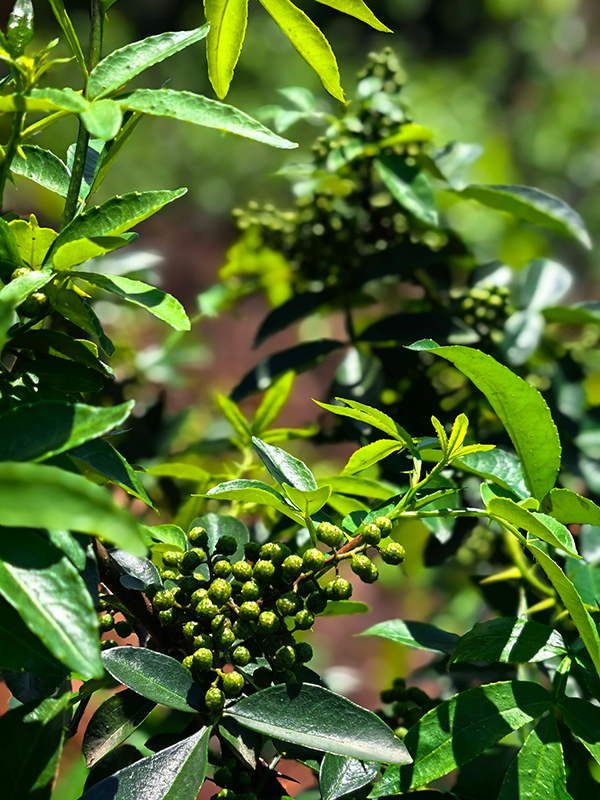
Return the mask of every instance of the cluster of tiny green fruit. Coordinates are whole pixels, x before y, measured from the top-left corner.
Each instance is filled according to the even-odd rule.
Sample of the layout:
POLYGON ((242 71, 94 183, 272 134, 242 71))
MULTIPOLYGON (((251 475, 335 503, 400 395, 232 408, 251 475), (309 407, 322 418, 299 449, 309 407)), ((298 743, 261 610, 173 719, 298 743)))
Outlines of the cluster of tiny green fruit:
POLYGON ((468 326, 474 328, 483 337, 492 336, 498 336, 504 327, 505 320, 515 311, 510 302, 510 291, 507 286, 479 286, 463 289, 453 289, 450 294, 455 316, 461 318, 468 326))
POLYGON ((424 714, 439 705, 439 700, 431 699, 424 690, 414 686, 408 688, 403 678, 395 678, 391 687, 381 692, 380 698, 385 708, 377 712, 378 716, 389 725, 400 738, 404 738, 409 728, 420 720, 424 714))
POLYGON ((313 658, 311 644, 296 640, 296 634, 312 629, 316 616, 325 611, 328 601, 348 600, 352 594, 352 584, 338 574, 339 564, 348 559, 352 571, 365 583, 377 581, 378 569, 366 553, 374 548, 388 564, 400 564, 404 559, 404 548, 393 540, 381 545, 381 539, 391 532, 392 524, 386 516, 368 524, 352 540, 337 526, 325 521, 316 527, 316 539, 330 550, 326 552, 311 546, 300 556, 282 542, 248 543, 245 547, 245 559, 234 560, 238 542, 231 536, 219 537, 213 552, 209 554, 207 531, 201 527, 193 527, 188 534, 190 548, 186 551, 168 551, 163 554, 162 578, 166 585, 151 598, 154 610, 172 645, 168 652, 181 660, 203 689, 206 711, 219 713, 228 699, 238 697, 248 683, 255 688, 263 688, 273 683, 297 681, 296 671, 313 658), (333 571, 334 575, 328 580, 325 575, 333 571))

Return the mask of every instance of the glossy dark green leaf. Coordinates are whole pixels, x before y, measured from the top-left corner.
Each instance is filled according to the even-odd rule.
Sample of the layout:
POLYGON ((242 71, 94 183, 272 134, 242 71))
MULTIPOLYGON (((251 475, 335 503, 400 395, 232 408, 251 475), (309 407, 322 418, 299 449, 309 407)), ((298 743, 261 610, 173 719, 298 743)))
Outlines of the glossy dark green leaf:
POLYGON ((73 290, 62 288, 59 292, 50 284, 48 293, 51 299, 54 309, 67 320, 97 339, 103 351, 109 356, 114 353, 114 346, 111 341, 106 335, 98 318, 89 301, 82 297, 73 290))
POLYGON ((570 615, 585 645, 597 671, 600 673, 600 638, 597 628, 573 584, 554 560, 547 555, 543 550, 528 541, 527 546, 550 580, 570 615))
POLYGON ((164 89, 139 89, 128 96, 119 100, 121 107, 153 116, 167 117, 241 136, 269 145, 285 149, 294 149, 297 145, 277 135, 257 121, 240 111, 230 106, 190 92, 164 89))
POLYGON ((207 764, 207 750, 211 729, 205 728, 188 738, 120 770, 113 775, 96 784, 83 794, 80 800, 140 800, 140 787, 143 787, 144 800, 195 800, 205 779, 207 764))
POLYGON ((568 489, 552 489, 544 500, 542 506, 545 512, 564 525, 571 524, 587 524, 600 527, 600 508, 591 500, 568 489))
MULTIPOLYGON (((101 661, 97 618, 91 597, 77 570, 64 554, 42 536, 32 530, 3 527, 0 531, 0 593, 10 605, 16 608, 29 630, 39 638, 57 660, 87 679, 101 677, 103 673, 101 661)), ((5 515, 1 520, 6 523, 5 515)))
POLYGON ((45 264, 51 263, 54 256, 60 247, 67 243, 102 236, 117 236, 128 231, 136 225, 156 213, 162 208, 185 194, 185 188, 175 191, 163 191, 135 192, 111 198, 100 206, 96 206, 75 217, 61 232, 46 255, 45 264))
POLYGON ((546 402, 536 389, 490 356, 477 350, 461 346, 441 347, 431 340, 423 340, 411 346, 411 350, 432 352, 450 361, 474 383, 483 392, 509 434, 520 460, 527 484, 533 496, 541 502, 554 485, 560 467, 561 451, 559 435, 546 402))
POLYGON ((0 768, 2 772, 2 800, 24 800, 29 797, 38 800, 49 800, 64 741, 64 724, 65 708, 71 696, 67 693, 58 698, 47 698, 40 703, 33 701, 12 709, 0 717, 0 738, 2 745, 0 752, 0 768))
POLYGON ((555 797, 555 786, 557 782, 562 784, 566 781, 564 758, 558 728, 554 714, 550 713, 540 721, 528 736, 517 756, 511 763, 502 785, 498 800, 544 800, 555 797))
POLYGON ((337 800, 367 785, 376 779, 379 769, 379 764, 367 763, 359 760, 326 753, 321 763, 319 778, 319 788, 323 800, 337 800))
POLYGON ((402 620, 391 620, 384 622, 378 623, 358 635, 365 636, 378 636, 404 645, 413 648, 421 649, 450 654, 460 639, 457 635, 443 630, 427 623, 402 620))
POLYGON ((11 347, 22 348, 49 355, 60 356, 67 358, 95 370, 108 377, 114 377, 112 370, 98 358, 98 347, 88 340, 76 339, 69 335, 59 331, 43 329, 32 329, 24 332, 11 340, 11 347))
POLYGON ((298 515, 294 508, 286 504, 284 496, 262 481, 241 479, 220 484, 212 488, 206 493, 207 497, 253 503, 270 506, 296 519, 298 515))
POLYGON ((65 677, 67 673, 67 669, 55 659, 39 638, 29 630, 15 609, 6 601, 0 597, 0 669, 5 669, 65 677))
POLYGON ((311 492, 317 490, 318 486, 315 477, 306 464, 280 448, 268 444, 253 436, 252 441, 256 452, 273 479, 280 485, 285 483, 301 491, 311 492))
POLYGON ((335 340, 321 339, 314 341, 306 342, 279 352, 267 357, 248 373, 244 377, 231 393, 231 399, 237 403, 255 392, 267 390, 279 376, 291 370, 299 373, 319 362, 335 351, 343 347, 343 343, 335 340))
POLYGON ((145 698, 179 711, 197 713, 198 703, 202 696, 199 685, 193 679, 190 672, 174 659, 164 654, 140 647, 121 646, 104 652, 102 658, 105 668, 114 678, 145 698))
POLYGON ((56 547, 63 552, 81 574, 86 568, 86 550, 87 540, 80 541, 72 534, 68 531, 64 530, 51 530, 46 532, 49 540, 56 547))
POLYGON ((375 167, 380 178, 393 197, 400 205, 417 219, 436 228, 438 224, 438 215, 435 204, 435 198, 431 184, 426 174, 417 166, 410 166, 402 156, 394 155, 380 155, 375 161, 375 167))
MULTIPOLYGON (((220 538, 225 536, 233 538, 237 544, 237 549, 231 557, 232 563, 244 559, 244 547, 250 538, 248 529, 244 523, 236 517, 213 513, 209 513, 193 520, 191 527, 199 526, 204 527, 208 535, 208 550, 211 555, 214 553, 217 543, 220 538)), ((205 565, 201 565, 200 571, 205 571, 205 577, 208 577, 207 569, 205 565)))
POLYGON ((519 218, 532 223, 542 225, 563 235, 576 239, 589 249, 593 246, 590 237, 581 216, 564 201, 537 188, 517 185, 469 185, 462 192, 462 196, 475 200, 489 207, 512 214, 519 218))
POLYGON ((488 513, 497 519, 505 520, 518 528, 522 528, 534 536, 553 546, 563 550, 573 557, 579 557, 570 531, 563 525, 547 515, 529 511, 508 498, 496 497, 490 500, 487 507, 488 513))
POLYGON ((154 65, 163 61, 188 46, 203 39, 208 34, 208 24, 194 30, 177 32, 167 32, 139 41, 131 43, 110 53, 89 73, 88 92, 90 98, 101 98, 113 93, 121 88, 137 75, 154 65))
POLYGON ((25 156, 17 155, 11 163, 11 171, 15 174, 25 177, 61 196, 66 198, 70 179, 70 174, 64 162, 55 154, 36 145, 24 145, 22 149, 25 156))
POLYGON ((108 441, 99 438, 81 445, 68 451, 68 455, 88 465, 91 469, 122 487, 130 494, 142 500, 149 506, 154 507, 135 470, 108 441))
POLYGON ((115 561, 122 569, 125 573, 120 580, 122 584, 128 587, 143 591, 151 587, 158 589, 162 587, 162 581, 157 568, 149 559, 136 557, 123 550, 116 549, 110 552, 110 559, 115 561))
POLYGON ((451 655, 451 662, 469 661, 510 662, 522 663, 535 662, 567 654, 567 650, 564 640, 558 631, 536 621, 513 617, 505 617, 486 621, 477 624, 456 643, 451 655))
POLYGON ((513 731, 532 721, 550 709, 553 703, 552 696, 541 686, 533 682, 509 681, 481 686, 461 692, 430 711, 408 731, 404 742, 414 760, 412 764, 402 767, 392 767, 387 770, 381 782, 376 785, 370 797, 380 797, 418 788, 469 762, 513 731))
POLYGON ((453 467, 457 467, 491 481, 515 493, 522 499, 530 496, 520 462, 515 456, 500 449, 496 448, 489 451, 467 454, 458 459, 453 460, 453 467))
POLYGON ((47 400, 18 406, 0 416, 0 427, 4 431, 0 443, 0 461, 37 461, 46 459, 103 435, 123 423, 130 413, 134 405, 134 400, 117 406, 98 407, 56 400, 47 400))
POLYGON ((261 324, 254 341, 254 347, 258 347, 268 338, 278 332, 287 328, 294 323, 310 315, 323 305, 329 302, 335 298, 335 292, 330 289, 317 292, 308 292, 294 295, 287 301, 270 311, 261 324))
POLYGON ((145 555, 145 548, 138 532, 136 522, 128 512, 116 505, 107 491, 91 483, 81 476, 72 474, 53 466, 25 463, 5 462, 0 464, 0 518, 5 526, 34 528, 65 529, 98 536, 136 555, 145 555))
POLYGON ((341 696, 321 687, 308 684, 287 684, 272 687, 245 698, 228 709, 227 713, 243 725, 253 730, 296 744, 333 754, 383 763, 408 764, 409 757, 403 744, 377 716, 341 696))
POLYGON ((464 333, 464 326, 459 328, 450 317, 433 312, 413 313, 402 312, 388 317, 381 318, 362 331, 358 337, 358 341, 374 343, 395 343, 405 345, 415 342, 415 337, 422 336, 434 337, 443 341, 447 340, 452 333, 464 333))
POLYGON ((137 694, 128 688, 111 696, 95 711, 86 728, 82 743, 82 750, 86 760, 86 765, 88 769, 94 766, 98 761, 125 741, 139 726, 155 707, 156 703, 137 694))
POLYGON ((236 722, 233 718, 225 716, 221 718, 218 729, 220 735, 238 754, 251 769, 256 769, 258 762, 258 754, 262 748, 263 741, 261 734, 243 727, 236 722))
POLYGON ((42 389, 47 389, 71 395, 74 400, 79 399, 79 395, 83 393, 98 393, 102 390, 104 383, 98 372, 75 362, 50 356, 45 358, 38 358, 35 363, 28 365, 27 374, 33 377, 42 389))
POLYGON ((600 765, 600 708, 585 700, 574 697, 566 697, 559 700, 558 707, 565 722, 574 734, 584 745, 600 765))
POLYGON ((6 30, 6 39, 11 57, 16 58, 22 56, 26 47, 30 42, 33 37, 34 32, 33 23, 34 12, 31 0, 16 0, 9 18, 6 30))
POLYGON ((184 331, 190 330, 191 325, 188 317, 180 302, 165 292, 142 282, 121 276, 81 272, 71 272, 70 275, 84 280, 129 302, 142 307, 177 330, 184 331))
POLYGON ((227 95, 240 54, 245 35, 248 15, 248 0, 205 0, 205 7, 206 19, 210 26, 207 42, 207 55, 209 78, 217 96, 222 99, 227 95))

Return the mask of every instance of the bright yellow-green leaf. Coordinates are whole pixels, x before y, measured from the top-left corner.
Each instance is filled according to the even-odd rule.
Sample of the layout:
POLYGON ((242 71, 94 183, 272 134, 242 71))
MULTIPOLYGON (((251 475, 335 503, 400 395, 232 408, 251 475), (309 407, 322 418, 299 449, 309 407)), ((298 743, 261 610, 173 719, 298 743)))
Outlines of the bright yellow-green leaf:
POLYGON ((318 74, 325 88, 330 94, 341 102, 345 101, 337 63, 335 56, 328 41, 320 30, 309 18, 304 12, 288 0, 259 0, 277 24, 286 35, 299 53, 318 74))
POLYGON ((320 510, 327 502, 331 496, 332 488, 329 484, 312 491, 303 491, 283 483, 282 488, 289 499, 301 512, 310 516, 320 510))
POLYGON ((207 42, 207 56, 210 81, 218 97, 222 99, 227 95, 240 54, 246 31, 248 12, 248 0, 204 0, 205 11, 207 20, 210 26, 207 42))
POLYGON ((378 20, 371 10, 367 6, 363 0, 316 0, 319 2, 330 7, 352 16, 364 22, 379 31, 392 33, 392 30, 378 20))
POLYGON ((24 220, 13 220, 9 225, 21 257, 26 264, 33 269, 38 269, 42 266, 46 253, 57 236, 57 232, 50 228, 41 228, 35 216, 32 213, 28 223, 24 220))

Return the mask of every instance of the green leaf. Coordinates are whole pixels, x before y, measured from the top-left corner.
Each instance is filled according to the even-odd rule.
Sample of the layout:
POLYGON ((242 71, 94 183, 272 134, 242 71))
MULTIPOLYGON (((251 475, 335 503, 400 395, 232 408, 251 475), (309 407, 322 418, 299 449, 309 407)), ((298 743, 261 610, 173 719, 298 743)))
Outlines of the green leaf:
POLYGON ((67 670, 57 661, 43 644, 27 627, 15 609, 1 597, 0 600, 0 669, 30 672, 47 675, 66 676, 67 670))
POLYGON ((392 33, 392 30, 378 20, 371 10, 367 6, 363 0, 316 0, 323 4, 347 14, 351 15, 381 32, 392 33))
POLYGON ((596 761, 600 764, 600 708, 586 700, 573 697, 564 697, 558 702, 558 707, 564 720, 575 736, 580 739, 596 761))
POLYGON ((527 484, 535 498, 541 501, 554 486, 560 466, 561 450, 559 435, 548 407, 540 392, 490 356, 474 349, 461 346, 441 347, 431 340, 421 340, 407 349, 432 352, 450 361, 483 392, 509 434, 520 460, 527 484))
POLYGON ((357 450, 350 458, 343 471, 352 474, 367 469, 390 455, 403 449, 405 444, 396 440, 382 439, 373 442, 357 450))
POLYGON ((211 476, 209 472, 194 464, 182 462, 181 463, 173 462, 153 466, 148 468, 146 472, 152 475, 163 477, 171 477, 176 479, 193 481, 199 483, 207 482, 211 476))
POLYGON ((9 224, 0 216, 0 278, 4 283, 8 283, 12 273, 16 268, 24 266, 24 263, 19 252, 14 236, 9 224))
POLYGON ((293 370, 285 373, 274 382, 267 390, 255 414, 252 426, 252 432, 256 435, 263 433, 277 418, 285 405, 289 397, 296 376, 293 370))
POLYGON ((99 99, 115 92, 120 89, 132 79, 150 67, 161 62, 190 45, 206 37, 210 26, 205 25, 199 28, 188 31, 162 33, 127 45, 110 53, 90 73, 88 88, 88 97, 99 99))
POLYGON ((53 229, 40 227, 35 216, 31 215, 29 221, 21 220, 15 220, 9 223, 10 228, 22 259, 31 269, 41 269, 46 254, 57 234, 53 229))
POLYGON ((377 764, 363 762, 359 760, 326 753, 321 763, 319 778, 319 789, 321 793, 322 800, 337 800, 363 787, 375 780, 379 770, 377 764))
POLYGON ((344 616, 367 613, 370 611, 370 607, 365 603, 357 601, 347 600, 333 601, 328 599, 326 608, 321 616, 331 617, 344 616))
POLYGON ((286 504, 284 496, 262 481, 241 479, 219 484, 208 491, 204 496, 217 499, 224 499, 269 506, 299 522, 303 521, 297 511, 286 504))
POLYGON ((163 584, 157 567, 147 558, 139 558, 128 553, 122 550, 111 550, 110 555, 110 559, 117 563, 125 574, 120 576, 120 581, 125 587, 137 590, 144 591, 149 588, 157 590, 161 588, 163 584))
POLYGON ((106 670, 118 681, 147 699, 179 711, 197 713, 198 704, 202 697, 199 684, 195 682, 190 672, 173 658, 158 652, 139 647, 122 646, 103 652, 102 659, 106 670))
POLYGON ((0 112, 24 111, 31 112, 67 112, 75 114, 87 111, 90 103, 79 93, 69 88, 60 89, 51 87, 42 89, 33 88, 27 95, 17 94, 0 96, 0 112))
POLYGON ((35 700, 8 711, 0 718, 0 738, 2 742, 2 753, 0 757, 0 763, 2 770, 2 800, 23 800, 27 798, 36 798, 36 800, 48 800, 59 763, 64 737, 65 710, 71 696, 68 692, 59 697, 45 699, 40 702, 35 700))
POLYGON ((119 99, 120 107, 154 116, 168 117, 252 139, 276 147, 286 149, 294 149, 298 145, 277 135, 257 121, 237 109, 194 93, 164 89, 155 90, 147 89, 139 89, 128 96, 119 99))
POLYGON ((474 474, 491 481, 513 492, 521 498, 525 498, 530 496, 521 465, 516 457, 500 449, 496 448, 491 451, 471 453, 454 460, 452 466, 474 474))
POLYGON ((563 752, 555 716, 551 713, 539 721, 510 765, 502 785, 498 800, 544 800, 555 796, 555 783, 564 783, 566 779, 563 752))
POLYGON ((70 335, 57 331, 45 329, 32 329, 20 334, 11 340, 11 348, 22 348, 49 355, 63 357, 81 364, 95 370, 108 377, 114 377, 111 369, 98 358, 98 347, 88 340, 75 339, 70 335))
POLYGON ((91 102, 87 110, 80 114, 81 121, 88 132, 92 137, 105 141, 109 141, 115 138, 120 130, 123 118, 123 114, 119 104, 109 99, 104 99, 91 102))
POLYGON ((448 654, 452 653, 459 640, 457 635, 443 630, 427 623, 402 620, 391 620, 378 623, 358 635, 363 636, 378 636, 404 645, 412 648, 421 649, 448 654))
POLYGON ((145 548, 137 530, 136 522, 128 512, 116 505, 107 491, 91 483, 81 476, 69 473, 56 467, 37 464, 4 462, 0 466, 0 517, 3 525, 15 527, 56 529, 65 529, 98 536, 135 555, 145 555, 145 548))
POLYGON ((418 166, 412 166, 408 165, 405 158, 397 155, 380 155, 375 161, 375 167, 378 175, 396 201, 417 219, 430 226, 437 227, 439 222, 433 190, 428 177, 418 166))
POLYGON ((52 274, 36 271, 34 271, 16 278, 9 283, 0 290, 0 353, 6 341, 6 335, 12 324, 15 310, 32 292, 36 291, 46 285, 52 278, 52 274))
POLYGON ((487 506, 488 513, 498 520, 505 520, 514 525, 527 531, 534 536, 546 542, 554 547, 560 548, 575 558, 579 558, 573 538, 569 530, 551 517, 544 514, 533 513, 509 499, 497 497, 490 500, 487 506))
POLYGON ((16 58, 22 56, 26 47, 30 42, 33 37, 34 32, 33 23, 34 12, 31 0, 16 0, 9 18, 6 33, 6 39, 11 57, 16 58))
MULTIPOLYGON (((66 557, 46 539, 34 531, 4 527, 0 531, 0 594, 16 609, 27 626, 43 643, 59 661, 86 679, 97 678, 104 675, 101 662, 97 619, 91 597, 77 570, 66 557)), ((7 524, 4 513, 1 520, 7 524)))
POLYGON ((72 23, 65 8, 63 0, 49 0, 50 5, 79 67, 84 80, 87 81, 88 75, 85 59, 83 52, 72 23))
POLYGON ((204 0, 205 14, 210 27, 207 42, 207 55, 209 78, 217 96, 222 99, 227 95, 241 51, 245 35, 248 15, 248 0, 204 0))
POLYGON ((56 270, 68 270, 91 259, 99 257, 128 245, 131 241, 125 236, 103 236, 78 240, 66 244, 60 247, 54 256, 52 264, 56 270))
POLYGON ((271 687, 241 700, 227 709, 226 713, 248 728, 282 740, 329 753, 365 760, 396 764, 408 764, 409 757, 402 742, 394 736, 390 728, 375 715, 345 698, 319 686, 292 683, 271 687))
POLYGON ((249 443, 252 435, 250 427, 247 421, 235 403, 223 395, 217 394, 215 400, 225 418, 230 424, 235 432, 240 438, 243 443, 249 443))
POLYGON ((552 489, 543 501, 541 508, 561 524, 589 524, 597 527, 600 526, 600 508, 591 500, 567 489, 552 489))
POLYGON ((338 401, 346 403, 347 406, 336 405, 324 403, 314 400, 319 406, 335 414, 357 420, 367 425, 382 431, 393 437, 397 441, 401 442, 413 452, 415 448, 411 437, 402 427, 383 412, 379 410, 352 400, 348 400, 341 398, 336 398, 338 401))
POLYGON ((115 748, 124 742, 140 725, 155 707, 156 703, 141 696, 127 688, 113 695, 96 709, 86 728, 82 743, 82 750, 86 760, 86 766, 89 770, 101 759, 115 748))
POLYGON ((116 772, 93 786, 81 796, 80 800, 140 800, 140 787, 144 787, 144 800, 195 800, 205 779, 208 759, 207 751, 211 728, 203 728, 198 733, 116 772))
POLYGON ((283 484, 283 489, 285 494, 292 503, 305 515, 311 516, 319 511, 328 501, 332 492, 331 486, 326 485, 312 491, 305 491, 283 484))
POLYGON ((181 303, 173 297, 165 292, 142 282, 121 276, 83 272, 70 272, 71 277, 82 279, 104 290, 117 295, 128 302, 143 307, 155 316, 168 324, 176 330, 187 331, 191 329, 191 323, 181 303))
POLYGON ((200 526, 204 527, 208 535, 208 550, 210 555, 214 554, 217 543, 220 538, 225 536, 232 537, 237 543, 237 549, 231 557, 232 564, 244 558, 244 546, 249 540, 249 531, 245 524, 235 517, 213 513, 209 513, 192 521, 192 527, 196 526, 200 526))
POLYGON ((456 643, 451 655, 451 662, 476 661, 483 661, 509 663, 519 663, 536 662, 567 654, 565 642, 559 632, 536 621, 513 617, 506 617, 478 623, 456 643))
POLYGON ((397 493, 397 487, 393 487, 383 482, 371 479, 346 475, 334 476, 319 479, 320 485, 330 485, 333 492, 338 494, 342 494, 372 498, 380 500, 386 500, 397 493))
MULTIPOLYGON (((104 332, 101 324, 90 303, 84 298, 71 289, 67 289, 63 286, 59 289, 50 284, 47 291, 52 302, 53 308, 67 320, 97 339, 104 352, 109 356, 114 353, 114 345, 104 332)), ((43 273, 48 274, 52 277, 51 273, 43 273)))
POLYGON ((318 487, 313 474, 306 464, 280 448, 268 444, 253 436, 252 441, 255 451, 274 480, 280 485, 286 484, 301 491, 310 492, 315 491, 318 487))
POLYGON ((297 7, 289 0, 259 0, 263 6, 294 46, 298 52, 318 74, 326 90, 335 98, 341 102, 345 102, 344 94, 340 82, 339 70, 335 56, 327 39, 320 30, 301 9, 297 7))
POLYGON ((481 686, 459 693, 430 711, 410 729, 404 740, 405 744, 414 760, 413 764, 400 768, 390 767, 370 797, 378 797, 418 788, 469 762, 510 733, 535 719, 551 708, 553 701, 551 695, 541 686, 533 682, 509 681, 481 686))
POLYGON ((63 229, 48 252, 45 260, 46 264, 51 263, 59 248, 68 243, 83 239, 105 236, 117 236, 127 231, 186 193, 185 188, 175 191, 163 191, 135 192, 111 198, 100 206, 96 206, 77 216, 63 229))
POLYGON ((70 179, 70 173, 63 161, 52 152, 35 145, 24 145, 22 149, 25 157, 17 154, 11 163, 11 171, 15 174, 25 177, 61 196, 66 198, 70 179))
POLYGON ((537 188, 515 185, 472 185, 468 186, 461 192, 462 196, 475 200, 491 208, 509 213, 530 223, 542 225, 561 234, 578 240, 585 247, 591 250, 592 242, 581 216, 564 201, 537 188))
POLYGON ((86 464, 96 472, 117 484, 130 494, 140 499, 149 506, 154 507, 135 470, 119 452, 106 440, 99 438, 67 451, 69 456, 86 464))
POLYGON ((97 407, 57 400, 51 400, 19 405, 0 416, 0 429, 4 430, 0 443, 0 461, 37 461, 46 459, 103 435, 122 423, 129 415, 134 405, 134 401, 111 407, 97 407))
POLYGON ((597 671, 600 675, 600 638, 596 627, 573 584, 558 565, 542 550, 528 541, 527 546, 534 556, 550 580, 570 615, 585 645, 597 671))

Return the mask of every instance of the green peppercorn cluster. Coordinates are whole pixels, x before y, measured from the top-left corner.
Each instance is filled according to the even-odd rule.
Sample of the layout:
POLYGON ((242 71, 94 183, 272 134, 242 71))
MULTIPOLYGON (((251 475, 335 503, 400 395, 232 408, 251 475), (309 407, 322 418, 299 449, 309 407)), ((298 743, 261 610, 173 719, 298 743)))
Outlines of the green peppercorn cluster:
POLYGON ((232 757, 224 756, 218 758, 212 757, 209 753, 209 759, 213 767, 213 782, 222 789, 212 796, 211 800, 257 800, 257 796, 251 789, 253 775, 232 757))
MULTIPOLYGON (((250 249, 268 247, 283 254, 293 270, 294 289, 301 291, 314 288, 315 281, 332 288, 347 282, 353 272, 364 266, 364 259, 404 242, 421 242, 437 252, 449 243, 448 234, 415 222, 393 198, 378 175, 375 160, 379 155, 401 157, 409 170, 424 148, 421 141, 393 141, 399 126, 413 121, 401 96, 405 76, 394 53, 387 49, 369 57, 368 65, 359 73, 357 98, 342 117, 313 146, 314 163, 310 191, 299 197, 293 210, 279 211, 271 204, 260 207, 256 202, 234 212, 240 230, 245 231, 245 244, 250 249)), ((233 277, 236 267, 233 262, 224 268, 223 278, 233 277)))
POLYGON ((378 716, 386 722, 394 731, 397 736, 403 738, 410 727, 420 720, 424 714, 439 705, 439 700, 431 699, 426 692, 417 687, 407 687, 403 678, 395 678, 391 687, 381 692, 380 698, 385 707, 377 712, 378 716))
POLYGON ((164 552, 161 576, 165 585, 151 597, 154 611, 172 645, 170 654, 180 659, 202 687, 206 709, 212 713, 220 712, 228 699, 237 697, 248 687, 263 688, 271 684, 297 680, 297 671, 313 657, 311 645, 298 639, 298 635, 312 628, 316 616, 324 612, 328 601, 348 600, 352 595, 353 585, 338 572, 341 562, 349 560, 352 571, 364 582, 371 583, 377 579, 378 569, 366 553, 375 550, 389 564, 400 564, 404 558, 404 549, 395 542, 381 543, 391 532, 392 525, 388 517, 380 517, 365 526, 353 537, 329 522, 321 522, 314 531, 319 547, 310 546, 302 554, 293 553, 284 542, 247 543, 243 558, 236 558, 237 542, 230 536, 221 536, 210 553, 207 531, 197 526, 188 533, 189 545, 187 551, 175 550, 164 552))
POLYGON ((504 326, 505 321, 514 311, 510 302, 510 291, 507 286, 478 286, 466 289, 455 289, 451 291, 451 297, 454 315, 462 319, 468 326, 474 328, 483 337, 493 337, 498 336, 504 326))

